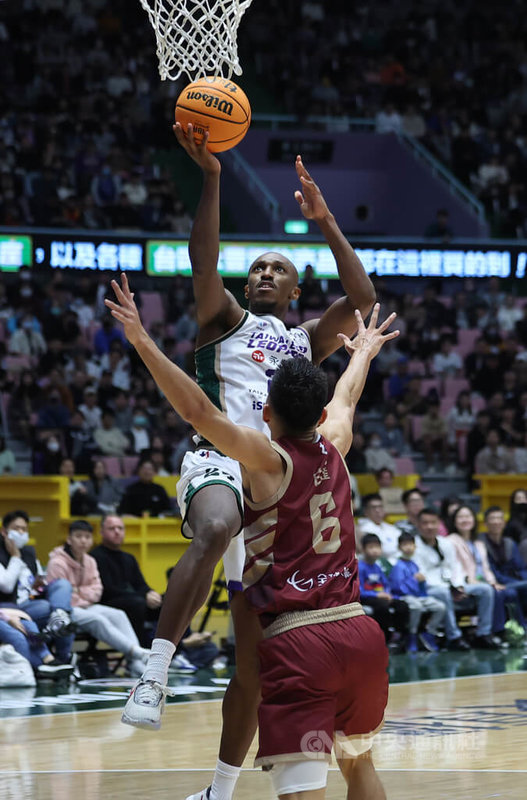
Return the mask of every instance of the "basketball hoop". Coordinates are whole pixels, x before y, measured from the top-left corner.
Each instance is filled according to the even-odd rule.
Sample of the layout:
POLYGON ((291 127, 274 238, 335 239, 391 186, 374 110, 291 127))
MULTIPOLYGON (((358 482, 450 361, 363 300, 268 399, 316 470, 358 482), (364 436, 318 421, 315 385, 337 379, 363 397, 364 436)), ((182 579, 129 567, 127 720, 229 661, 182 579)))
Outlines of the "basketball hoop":
POLYGON ((150 22, 155 31, 160 74, 161 80, 176 80, 182 73, 186 73, 191 80, 209 75, 230 78, 233 72, 238 76, 242 73, 237 54, 237 31, 243 14, 251 4, 252 0, 140 0, 141 4, 148 14, 150 22))

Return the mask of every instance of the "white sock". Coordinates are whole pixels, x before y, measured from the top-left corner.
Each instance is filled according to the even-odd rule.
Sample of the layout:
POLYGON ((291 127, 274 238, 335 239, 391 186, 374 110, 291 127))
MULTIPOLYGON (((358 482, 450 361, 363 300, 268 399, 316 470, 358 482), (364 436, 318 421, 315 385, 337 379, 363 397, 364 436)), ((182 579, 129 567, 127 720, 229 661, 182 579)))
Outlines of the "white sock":
POLYGON ((134 646, 130 652, 130 657, 135 660, 141 660, 146 662, 150 654, 150 650, 137 645, 138 646, 134 646))
POLYGON ((218 759, 209 797, 209 800, 232 800, 232 797, 236 783, 241 771, 241 767, 232 766, 218 759))
POLYGON ((153 680, 158 682, 163 685, 167 685, 168 675, 168 669, 176 647, 171 641, 163 639, 157 638, 153 640, 151 650, 145 670, 142 676, 144 680, 153 680))

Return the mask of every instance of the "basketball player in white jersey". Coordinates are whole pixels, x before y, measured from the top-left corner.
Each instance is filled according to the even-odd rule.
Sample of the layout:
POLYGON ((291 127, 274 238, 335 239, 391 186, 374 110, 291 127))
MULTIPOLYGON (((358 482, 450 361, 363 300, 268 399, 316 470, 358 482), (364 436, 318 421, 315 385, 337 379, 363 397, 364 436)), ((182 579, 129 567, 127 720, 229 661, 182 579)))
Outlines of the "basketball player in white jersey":
MULTIPOLYGON (((206 149, 206 138, 200 147, 193 140, 191 125, 185 132, 178 124, 174 129, 178 141, 203 171, 203 188, 192 229, 189 246, 199 331, 196 356, 198 382, 210 399, 234 421, 264 431, 261 412, 271 376, 282 359, 303 355, 318 364, 342 345, 337 333, 355 334, 356 328, 355 307, 366 317, 375 301, 375 290, 354 250, 340 230, 321 193, 298 156, 295 165, 302 190, 294 193, 304 217, 316 221, 334 256, 346 296, 333 303, 320 318, 288 331, 284 322, 291 301, 299 298, 298 274, 294 265, 280 253, 263 253, 250 268, 245 294, 250 309, 246 312, 226 289, 218 272, 221 162, 206 149)), ((159 728, 161 700, 151 697, 151 680, 165 686, 170 659, 189 622, 206 600, 215 567, 224 554, 225 573, 231 590, 239 589, 244 558, 243 541, 234 538, 242 530, 242 490, 239 465, 216 451, 210 444, 200 441, 195 452, 186 454, 177 491, 183 519, 183 533, 191 538, 191 544, 171 575, 149 661, 140 686, 135 691, 134 714, 140 708, 144 694, 144 711, 134 718, 126 712, 122 720, 143 727, 159 728)), ((231 607, 236 639, 236 673, 224 698, 224 722, 219 765, 230 782, 229 768, 238 771, 255 733, 259 697, 256 648, 260 635, 259 624, 247 607, 241 592, 234 592, 231 607)), ((212 800, 221 800, 216 792, 212 800)))

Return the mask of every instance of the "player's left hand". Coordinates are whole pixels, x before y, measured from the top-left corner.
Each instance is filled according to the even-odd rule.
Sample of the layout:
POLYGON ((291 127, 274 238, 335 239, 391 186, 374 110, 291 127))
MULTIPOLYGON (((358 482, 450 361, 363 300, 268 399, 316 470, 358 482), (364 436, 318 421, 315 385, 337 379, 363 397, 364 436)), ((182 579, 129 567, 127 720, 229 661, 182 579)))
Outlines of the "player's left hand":
POLYGON ((299 154, 296 158, 295 165, 298 177, 301 183, 303 192, 298 190, 295 193, 295 198, 298 202, 303 215, 307 219, 311 219, 315 221, 320 221, 327 217, 330 213, 321 191, 313 180, 303 164, 301 156, 299 154))
POLYGON ((121 287, 116 280, 112 280, 111 284, 118 302, 117 303, 105 298, 105 304, 110 310, 113 317, 123 324, 126 337, 134 347, 146 333, 141 322, 137 308, 134 299, 134 295, 130 290, 126 273, 121 273, 121 287))
POLYGON ((355 313, 358 329, 357 334, 353 340, 350 340, 348 336, 342 333, 338 334, 348 354, 352 356, 354 352, 363 351, 367 351, 372 359, 377 355, 382 347, 385 343, 398 337, 400 333, 399 329, 385 334, 385 332, 397 316, 395 312, 388 316, 386 320, 376 328, 380 310, 380 303, 375 303, 368 326, 366 329, 360 310, 356 309, 355 313))

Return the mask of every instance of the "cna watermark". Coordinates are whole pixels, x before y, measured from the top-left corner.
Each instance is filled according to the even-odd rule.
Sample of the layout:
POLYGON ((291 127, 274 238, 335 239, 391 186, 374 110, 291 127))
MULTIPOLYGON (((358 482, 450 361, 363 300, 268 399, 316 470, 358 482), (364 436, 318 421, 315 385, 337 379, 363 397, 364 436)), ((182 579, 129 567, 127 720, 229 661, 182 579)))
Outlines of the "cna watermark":
POLYGON ((454 731, 438 733, 438 731, 408 732, 401 733, 384 731, 374 735, 369 734, 350 737, 339 731, 331 735, 322 730, 312 730, 303 735, 300 744, 301 752, 308 758, 318 760, 327 760, 332 751, 336 759, 355 758, 370 749, 374 741, 378 750, 383 756, 394 757, 410 750, 419 751, 421 759, 429 757, 436 759, 438 754, 461 753, 469 754, 479 753, 485 745, 486 731, 454 731))

